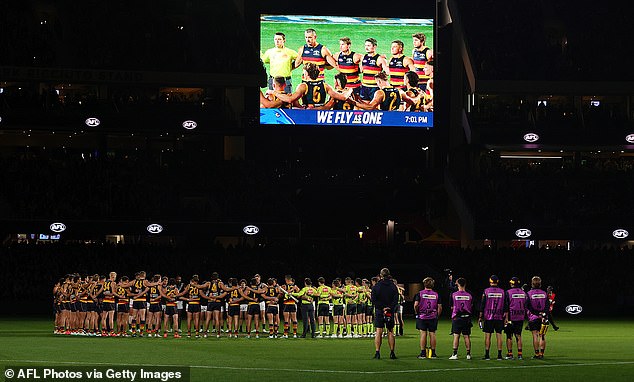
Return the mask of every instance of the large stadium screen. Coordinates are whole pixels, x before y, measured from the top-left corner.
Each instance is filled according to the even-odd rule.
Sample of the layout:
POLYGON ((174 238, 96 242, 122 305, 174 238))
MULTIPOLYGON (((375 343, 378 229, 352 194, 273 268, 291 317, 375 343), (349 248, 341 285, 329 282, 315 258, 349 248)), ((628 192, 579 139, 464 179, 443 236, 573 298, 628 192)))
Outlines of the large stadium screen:
POLYGON ((401 126, 427 128, 433 127, 433 84, 434 62, 433 58, 434 28, 433 19, 422 19, 283 15, 261 14, 260 19, 260 54, 268 79, 268 87, 260 89, 260 124, 284 124, 347 126, 401 126))

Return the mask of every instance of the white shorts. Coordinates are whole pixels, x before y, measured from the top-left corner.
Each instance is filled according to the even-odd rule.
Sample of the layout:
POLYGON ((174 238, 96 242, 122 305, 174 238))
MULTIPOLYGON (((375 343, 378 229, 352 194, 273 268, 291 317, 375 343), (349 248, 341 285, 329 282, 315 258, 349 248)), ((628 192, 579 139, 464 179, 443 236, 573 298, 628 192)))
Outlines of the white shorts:
POLYGON ((260 309, 261 312, 265 312, 266 309, 266 305, 265 301, 263 301, 259 303, 260 309))
POLYGON ((247 310, 248 304, 240 304, 240 311, 242 312, 246 312, 247 310))
POLYGON ((401 314, 403 313, 403 307, 404 306, 400 305, 398 307, 398 313, 401 314))
POLYGON ((130 298, 129 305, 130 308, 134 307, 133 306, 133 300, 134 299, 130 298))
POLYGON ((201 312, 207 312, 207 306, 205 305, 201 305, 201 312))
POLYGON ((177 301, 177 309, 180 310, 184 309, 184 301, 180 300, 181 301, 177 301))

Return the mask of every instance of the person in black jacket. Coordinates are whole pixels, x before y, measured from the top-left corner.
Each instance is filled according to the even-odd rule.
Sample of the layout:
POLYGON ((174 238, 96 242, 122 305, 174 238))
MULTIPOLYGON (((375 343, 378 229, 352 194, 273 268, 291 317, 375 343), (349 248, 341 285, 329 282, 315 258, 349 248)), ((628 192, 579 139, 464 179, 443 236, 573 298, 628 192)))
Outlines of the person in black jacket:
POLYGON ((371 296, 371 300, 375 308, 375 326, 376 330, 375 339, 375 359, 380 359, 380 349, 382 342, 383 328, 388 329, 388 341, 390 349, 390 359, 396 359, 395 352, 394 320, 394 316, 398 305, 398 291, 397 287, 393 281, 390 272, 388 268, 383 268, 380 272, 380 280, 372 289, 371 296))

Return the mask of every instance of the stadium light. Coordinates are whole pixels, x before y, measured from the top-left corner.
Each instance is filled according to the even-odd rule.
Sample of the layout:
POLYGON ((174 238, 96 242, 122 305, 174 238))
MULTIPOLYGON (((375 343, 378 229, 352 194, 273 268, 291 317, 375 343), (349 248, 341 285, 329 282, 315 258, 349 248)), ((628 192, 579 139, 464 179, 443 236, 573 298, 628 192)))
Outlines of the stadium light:
POLYGON ((149 225, 148 225, 146 229, 150 234, 158 234, 162 232, 163 230, 163 226, 159 224, 154 223, 149 225))
POLYGON ((627 230, 623 229, 615 229, 612 234, 614 238, 620 239, 624 239, 628 237, 629 236, 629 232, 627 230))
POLYGON ((66 228, 67 228, 65 224, 60 222, 54 222, 56 223, 52 223, 49 227, 51 231, 56 233, 60 233, 66 230, 66 228))
POLYGON ((531 230, 525 228, 521 228, 517 230, 516 229, 515 234, 516 236, 521 239, 525 239, 531 236, 532 234, 531 230))
POLYGON ((253 225, 248 225, 243 228, 243 232, 248 235, 254 235, 258 234, 259 230, 259 229, 257 226, 253 225))
POLYGON ((91 118, 87 118, 85 121, 86 126, 91 127, 96 127, 100 125, 101 123, 101 122, 98 118, 94 117, 89 117, 91 118))
POLYGON ((182 127, 188 130, 192 130, 196 128, 197 127, 197 123, 195 121, 191 120, 187 120, 183 122, 182 123, 182 127))
POLYGON ((534 133, 528 133, 524 135, 523 138, 526 142, 532 143, 537 142, 540 138, 538 134, 534 133))

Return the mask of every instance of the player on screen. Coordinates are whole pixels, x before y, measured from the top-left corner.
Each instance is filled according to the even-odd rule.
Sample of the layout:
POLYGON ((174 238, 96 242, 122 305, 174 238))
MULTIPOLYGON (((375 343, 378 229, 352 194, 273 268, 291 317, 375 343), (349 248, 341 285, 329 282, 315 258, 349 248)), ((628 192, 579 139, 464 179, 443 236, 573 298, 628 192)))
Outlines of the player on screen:
POLYGON ((285 81, 284 77, 276 76, 273 81, 273 90, 267 91, 265 95, 260 90, 260 108, 290 108, 292 104, 281 101, 277 98, 276 94, 290 94, 285 91, 285 81))
POLYGON ((360 68, 362 73, 361 80, 362 83, 360 93, 361 100, 370 101, 373 99, 375 93, 379 88, 375 78, 375 75, 383 71, 389 74, 389 66, 385 56, 377 53, 377 40, 373 38, 367 38, 364 45, 366 53, 363 57, 360 68))
POLYGON ((319 75, 319 70, 314 63, 308 63, 304 65, 303 76, 303 82, 298 85, 294 93, 290 95, 280 94, 276 94, 277 98, 284 102, 295 104, 297 106, 296 102, 301 99, 303 108, 313 108, 323 106, 326 102, 327 95, 335 99, 344 101, 349 98, 352 89, 347 89, 340 94, 322 80, 318 79, 319 75))
POLYGON ((324 70, 326 69, 327 65, 333 68, 337 68, 338 65, 329 49, 323 45, 317 42, 317 34, 315 29, 309 28, 304 33, 306 44, 298 49, 298 56, 295 61, 295 67, 299 67, 303 64, 312 63, 316 65, 319 71, 317 79, 322 81, 324 78, 324 70))
POLYGON ((506 311, 505 320, 506 321, 504 329, 507 337, 507 355, 504 359, 513 359, 513 335, 517 343, 517 359, 523 359, 522 350, 523 344, 521 335, 526 314, 526 294, 520 287, 520 280, 516 277, 512 277, 509 283, 510 287, 506 292, 506 298, 508 302, 506 311))
POLYGON ((466 350, 466 359, 470 361, 471 357, 470 351, 471 349, 471 343, 470 339, 472 323, 471 320, 471 316, 473 312, 473 298, 471 294, 466 291, 466 280, 461 277, 457 279, 455 283, 458 289, 458 291, 452 293, 451 298, 451 311, 452 327, 451 331, 453 335, 453 354, 448 358, 451 360, 458 360, 458 354, 459 340, 461 335, 463 336, 466 350))
POLYGON ((427 85, 427 81, 430 77, 424 71, 425 64, 433 59, 433 50, 424 44, 426 43, 426 38, 425 34, 419 32, 412 35, 413 48, 412 53, 412 58, 416 71, 420 78, 419 85, 422 90, 426 90, 425 89, 427 85))
POLYGON ((394 111, 399 109, 402 101, 404 101, 408 106, 415 105, 422 95, 419 95, 413 98, 408 96, 403 90, 391 86, 386 73, 384 72, 376 74, 375 79, 380 89, 379 91, 375 92, 372 101, 368 102, 361 100, 355 101, 355 107, 367 110, 377 110, 394 111))
POLYGON ((261 57, 263 63, 270 64, 268 81, 269 89, 273 91, 274 87, 273 80, 277 77, 281 77, 284 81, 283 90, 287 93, 292 92, 291 71, 296 68, 295 61, 298 56, 298 52, 285 47, 286 37, 284 33, 280 32, 276 32, 274 36, 274 41, 275 47, 267 50, 261 57))
POLYGON ((547 293, 541 289, 541 278, 538 276, 534 276, 531 280, 531 290, 527 291, 526 307, 528 311, 528 326, 533 338, 533 345, 535 354, 532 358, 537 359, 543 359, 546 346, 546 341, 545 336, 548 326, 547 314, 548 312, 548 302, 547 293))
POLYGON ((400 89, 405 88, 404 79, 404 74, 409 70, 416 71, 413 60, 403 54, 404 43, 399 40, 394 40, 391 44, 391 53, 392 55, 389 62, 390 84, 394 87, 400 89))
POLYGON ((418 74, 412 71, 409 71, 405 73, 404 79, 405 87, 404 91, 409 97, 414 98, 418 97, 416 103, 411 105, 410 104, 408 108, 403 102, 401 105, 401 109, 413 112, 418 112, 423 111, 423 102, 424 98, 423 91, 418 87, 419 79, 418 74))
POLYGON ((429 79, 427 81, 424 92, 423 105, 423 111, 429 112, 433 112, 434 85, 434 62, 435 61, 431 60, 425 63, 424 72, 429 79))
POLYGON ((334 57, 338 64, 338 68, 340 72, 345 74, 347 82, 345 86, 348 88, 352 88, 355 94, 359 94, 361 85, 360 76, 360 64, 363 58, 361 54, 351 51, 351 41, 349 37, 344 37, 339 40, 340 51, 335 54, 334 57))
POLYGON ((499 278, 495 275, 491 275, 489 279, 490 287, 484 290, 481 300, 479 322, 485 335, 485 354, 483 359, 490 360, 489 350, 490 351, 492 333, 495 332, 498 351, 497 359, 502 360, 502 332, 504 328, 504 317, 506 309, 506 302, 504 290, 498 287, 499 278))

